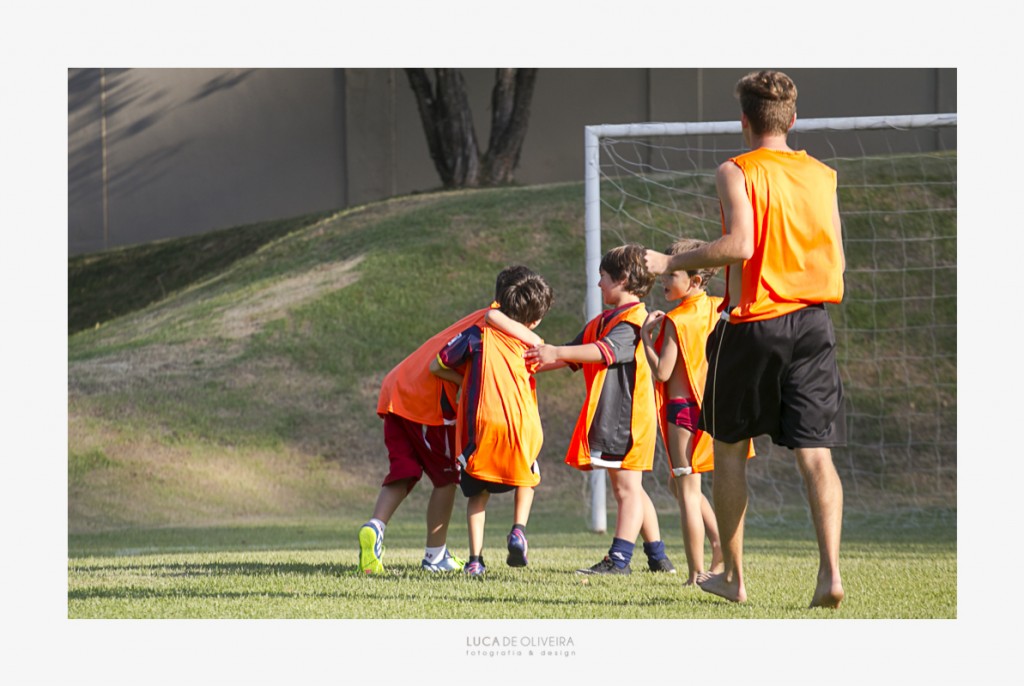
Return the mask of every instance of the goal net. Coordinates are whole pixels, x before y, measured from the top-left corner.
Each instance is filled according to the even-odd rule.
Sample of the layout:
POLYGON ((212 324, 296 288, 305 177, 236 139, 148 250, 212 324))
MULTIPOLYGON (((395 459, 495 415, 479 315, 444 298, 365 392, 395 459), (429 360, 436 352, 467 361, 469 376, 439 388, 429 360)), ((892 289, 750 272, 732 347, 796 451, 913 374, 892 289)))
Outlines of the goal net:
MULTIPOLYGON (((842 304, 828 306, 837 332, 839 361, 847 402, 848 445, 832 452, 844 485, 846 517, 886 515, 894 526, 916 526, 922 517, 956 519, 956 230, 957 190, 956 114, 798 120, 789 136, 790 147, 803 149, 837 170, 846 260, 846 291, 842 304)), ((739 121, 680 124, 645 124, 594 126, 586 128, 586 230, 587 318, 595 316, 603 308, 596 284, 602 250, 633 241, 663 252, 680 236, 712 240, 721 235, 720 207, 714 183, 716 165, 744 151, 739 121)), ((755 441, 757 456, 749 465, 749 520, 763 522, 807 517, 802 483, 791 452, 760 436, 755 441)), ((659 445, 655 469, 643 482, 660 510, 674 510, 663 446, 659 445)), ((597 469, 586 482, 591 529, 603 531, 606 525, 604 476, 597 469)), ((646 301, 649 309, 671 309, 656 286, 646 301)), ((722 296, 724 270, 712 282, 708 292, 722 296)), ((703 481, 710 499, 710 478, 703 481)))

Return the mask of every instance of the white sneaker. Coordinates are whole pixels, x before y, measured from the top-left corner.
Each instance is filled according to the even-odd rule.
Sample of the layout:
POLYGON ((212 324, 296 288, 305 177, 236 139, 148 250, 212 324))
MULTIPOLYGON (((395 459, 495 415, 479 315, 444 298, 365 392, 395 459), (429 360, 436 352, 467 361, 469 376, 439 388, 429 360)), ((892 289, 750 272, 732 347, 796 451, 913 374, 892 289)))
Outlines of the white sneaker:
POLYGON ((426 571, 435 572, 457 571, 462 569, 465 563, 452 555, 450 550, 446 549, 444 556, 440 562, 436 563, 430 563, 425 557, 421 563, 421 568, 426 571))

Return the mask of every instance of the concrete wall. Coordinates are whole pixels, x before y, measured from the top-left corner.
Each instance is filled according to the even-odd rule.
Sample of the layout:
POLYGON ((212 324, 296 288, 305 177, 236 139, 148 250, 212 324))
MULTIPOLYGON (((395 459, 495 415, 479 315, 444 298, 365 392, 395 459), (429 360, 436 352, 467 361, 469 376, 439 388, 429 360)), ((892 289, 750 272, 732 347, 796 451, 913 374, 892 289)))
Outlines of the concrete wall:
POLYGON ((100 70, 69 70, 69 252, 74 253, 162 238, 175 237, 346 205, 344 169, 343 82, 335 70, 311 69, 222 70, 218 69, 147 69, 103 70, 105 101, 101 106, 100 70), (101 122, 106 119, 106 224, 104 228, 101 122))
MULTIPOLYGON (((402 69, 70 69, 69 78, 69 252, 73 254, 365 203, 388 197, 438 188, 439 180, 431 162, 413 94, 402 69)), ((748 69, 547 69, 540 70, 517 179, 523 185, 583 179, 583 126, 593 124, 651 121, 733 121, 738 115, 732 87, 748 69)), ((805 118, 956 111, 956 69, 785 69, 800 87, 799 116, 805 118)), ((480 144, 486 146, 493 69, 466 69, 466 77, 480 144)))

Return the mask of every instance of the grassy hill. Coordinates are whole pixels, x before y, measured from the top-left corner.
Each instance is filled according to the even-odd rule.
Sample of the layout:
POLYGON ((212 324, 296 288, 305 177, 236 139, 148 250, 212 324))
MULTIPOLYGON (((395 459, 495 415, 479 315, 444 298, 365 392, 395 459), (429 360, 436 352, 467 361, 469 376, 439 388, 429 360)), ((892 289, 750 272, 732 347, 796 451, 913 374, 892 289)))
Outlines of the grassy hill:
MULTIPOLYGON (((386 466, 379 419, 374 412, 379 383, 386 372, 429 336, 467 312, 491 302, 496 272, 511 263, 526 263, 549 279, 556 295, 555 307, 539 331, 551 341, 572 337, 582 323, 582 232, 581 187, 571 185, 415 196, 318 217, 226 231, 205 239, 184 239, 70 260, 69 265, 70 321, 91 321, 106 311, 99 304, 155 288, 156 273, 195 273, 152 303, 69 336, 69 529, 73 532, 125 527, 206 524, 261 518, 329 514, 343 508, 370 508, 386 466), (102 287, 103 272, 116 273, 115 291, 102 287), (215 263, 214 269, 194 270, 201 262, 215 263), (123 268, 135 262, 146 267, 135 272, 123 268), (79 294, 92 293, 92 307, 79 294)), ((583 390, 569 375, 552 374, 540 380, 542 412, 559 418, 548 423, 544 460, 557 466, 583 390)), ((545 471, 548 488, 579 481, 564 468, 545 471)))
MULTIPOLYGON (((553 287, 556 302, 537 332, 553 343, 571 338, 584 323, 583 188, 577 184, 414 195, 339 212, 239 228, 69 260, 68 464, 68 525, 71 534, 122 529, 231 524, 369 511, 387 466, 375 404, 383 375, 424 340, 465 313, 490 303, 498 270, 522 262, 543 275, 553 287)), ((849 305, 836 312, 848 372, 844 372, 861 446, 841 468, 851 491, 884 486, 896 493, 948 501, 955 508, 955 437, 911 445, 901 435, 955 424, 955 185, 952 197, 927 198, 927 204, 953 205, 953 214, 940 225, 887 225, 883 211, 847 223, 849 305), (922 324, 906 328, 907 305, 892 313, 893 278, 876 278, 894 265, 881 234, 902 243, 923 230, 945 234, 953 249, 931 259, 927 276, 907 266, 904 247, 900 289, 912 278, 934 297, 922 324), (904 367, 901 376, 925 375, 923 384, 938 391, 908 396, 876 393, 898 350, 901 359, 919 357, 927 372, 904 367), (927 461, 942 450, 941 470, 906 470, 901 460, 923 450, 927 461), (954 295, 934 306, 936 273, 952 264, 952 281, 942 281, 940 291, 954 295), (918 356, 922 327, 941 332, 923 343, 940 349, 938 356, 918 356), (902 316, 903 333, 897 341, 887 317, 902 316), (882 461, 862 473, 845 465, 882 461), (949 383, 932 384, 936 365, 949 383)), ((538 390, 545 425, 544 476, 536 508, 557 507, 561 513, 583 511, 582 478, 561 461, 583 394, 582 380, 566 372, 539 375, 538 390)), ((759 467, 759 473, 794 472, 790 461, 777 460, 778 467, 759 467)))

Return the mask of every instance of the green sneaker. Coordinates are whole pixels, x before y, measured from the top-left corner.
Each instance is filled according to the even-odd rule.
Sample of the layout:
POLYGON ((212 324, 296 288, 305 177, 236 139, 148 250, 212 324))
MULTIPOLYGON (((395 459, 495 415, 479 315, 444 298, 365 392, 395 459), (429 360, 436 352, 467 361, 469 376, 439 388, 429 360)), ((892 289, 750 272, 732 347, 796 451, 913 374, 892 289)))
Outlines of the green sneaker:
POLYGON ((461 570, 464 566, 465 562, 453 555, 450 551, 446 549, 445 554, 441 561, 437 563, 429 563, 425 557, 421 562, 421 569, 431 572, 445 572, 461 570))
POLYGON ((381 574, 385 572, 382 560, 384 551, 383 544, 383 534, 377 526, 369 522, 361 527, 358 534, 360 548, 359 567, 363 574, 381 574))

